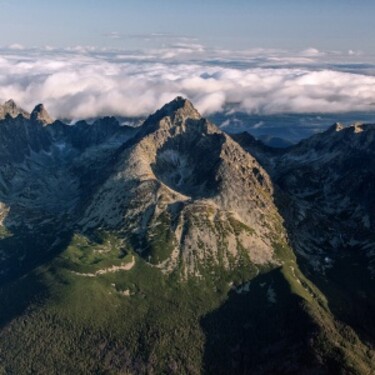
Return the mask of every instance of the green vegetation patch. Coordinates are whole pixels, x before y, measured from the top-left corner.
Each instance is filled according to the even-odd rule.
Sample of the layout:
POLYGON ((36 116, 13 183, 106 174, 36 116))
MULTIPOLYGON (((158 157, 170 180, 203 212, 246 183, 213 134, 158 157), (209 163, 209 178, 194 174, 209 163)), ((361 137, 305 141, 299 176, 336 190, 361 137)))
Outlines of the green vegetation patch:
POLYGON ((124 242, 118 234, 103 231, 101 232, 95 232, 88 235, 74 234, 70 243, 66 250, 59 259, 61 265, 71 270, 78 272, 94 272, 107 267, 118 266, 130 261, 131 257, 128 256, 129 250, 124 242))
POLYGON ((144 253, 148 260, 153 264, 158 264, 170 258, 171 255, 175 247, 176 240, 173 232, 170 228, 170 216, 166 213, 162 213, 158 218, 153 224, 148 231, 147 235, 147 239, 146 250, 144 253))
POLYGON ((122 373, 157 374, 243 373, 245 369, 260 370, 269 369, 269 373, 288 372, 290 365, 311 372, 324 369, 332 373, 341 368, 353 373, 370 373, 372 355, 350 329, 338 324, 324 303, 324 298, 317 289, 300 271, 291 248, 282 242, 274 244, 275 252, 282 265, 275 269, 254 267, 244 250, 238 260, 230 259, 230 270, 222 268, 224 263, 208 258, 200 270, 202 277, 184 278, 182 263, 173 274, 166 275, 132 251, 118 233, 99 232, 85 235, 75 235, 65 251, 53 261, 18 280, 0 288, 0 369, 7 374, 118 374, 122 373), (133 267, 91 277, 81 276, 80 272, 90 272, 123 262, 134 263, 133 267))
POLYGON ((7 228, 2 225, 0 225, 0 240, 10 237, 13 235, 11 231, 7 228))
POLYGON ((255 235, 255 230, 252 228, 251 228, 242 222, 234 218, 233 216, 229 216, 228 219, 230 224, 233 229, 235 234, 238 235, 242 233, 240 232, 246 232, 250 235, 255 235))

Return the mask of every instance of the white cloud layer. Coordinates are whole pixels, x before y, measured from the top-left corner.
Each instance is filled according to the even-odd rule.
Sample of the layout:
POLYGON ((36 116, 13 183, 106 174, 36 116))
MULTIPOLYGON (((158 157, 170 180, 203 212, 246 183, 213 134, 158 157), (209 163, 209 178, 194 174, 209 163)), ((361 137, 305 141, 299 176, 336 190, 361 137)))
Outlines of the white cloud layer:
MULTIPOLYGON (((89 47, 80 47, 63 50, 51 48, 28 50, 16 49, 12 46, 0 50, 0 100, 12 99, 29 110, 41 101, 55 118, 77 119, 108 115, 131 116, 145 116, 179 95, 187 96, 205 116, 231 106, 250 113, 268 114, 285 113, 367 111, 375 111, 375 88, 374 65, 367 64, 364 71, 363 65, 354 64, 340 65, 327 61, 327 54, 312 48, 291 55, 283 51, 252 50, 234 54, 229 51, 206 51, 201 44, 178 43, 169 47, 148 53, 117 51, 99 51, 89 47)), ((331 58, 340 61, 341 57, 336 53, 331 53, 331 58)), ((345 54, 357 58, 357 54, 345 54)))

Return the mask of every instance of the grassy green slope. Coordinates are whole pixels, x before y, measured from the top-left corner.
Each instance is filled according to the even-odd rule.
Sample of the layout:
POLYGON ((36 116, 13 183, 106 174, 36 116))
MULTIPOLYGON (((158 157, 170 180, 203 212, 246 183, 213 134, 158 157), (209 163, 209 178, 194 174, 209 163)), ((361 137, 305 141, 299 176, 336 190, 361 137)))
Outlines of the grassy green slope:
POLYGON ((209 268, 203 278, 192 278, 187 281, 180 277, 179 271, 166 275, 133 253, 131 248, 112 233, 97 233, 89 237, 78 235, 73 236, 70 246, 54 260, 20 279, 2 287, 0 293, 0 321, 3 327, 0 333, 0 370, 8 374, 73 374, 133 374, 268 373, 300 373, 311 371, 318 373, 370 374, 373 352, 363 345, 354 332, 338 323, 329 311, 326 298, 300 272, 292 251, 285 245, 274 245, 281 263, 280 267, 264 269, 258 272, 247 272, 251 264, 243 263, 244 271, 238 270, 232 274, 216 269, 213 278, 209 268), (126 268, 115 272, 109 271, 113 265, 126 268), (232 279, 236 279, 236 285, 230 285, 232 279), (100 274, 94 274, 101 270, 106 270, 100 274))

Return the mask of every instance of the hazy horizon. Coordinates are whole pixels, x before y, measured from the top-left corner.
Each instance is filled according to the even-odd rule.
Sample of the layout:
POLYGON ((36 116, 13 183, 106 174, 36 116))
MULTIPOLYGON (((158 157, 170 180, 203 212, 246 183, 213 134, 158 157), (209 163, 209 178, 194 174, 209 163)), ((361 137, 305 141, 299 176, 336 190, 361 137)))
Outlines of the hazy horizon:
POLYGON ((195 41, 211 48, 248 49, 257 48, 299 50, 311 47, 324 50, 359 51, 365 54, 375 54, 375 46, 372 42, 375 37, 375 31, 370 27, 375 9, 375 3, 371 1, 336 0, 324 1, 291 0, 284 2, 273 0, 265 0, 261 2, 253 0, 239 0, 232 2, 221 0, 190 1, 190 2, 163 0, 114 0, 100 1, 69 0, 62 2, 49 2, 45 0, 0 0, 0 46, 19 44, 29 47, 42 47, 46 46, 65 47, 78 45, 131 49, 144 48, 157 48, 176 40, 195 41))

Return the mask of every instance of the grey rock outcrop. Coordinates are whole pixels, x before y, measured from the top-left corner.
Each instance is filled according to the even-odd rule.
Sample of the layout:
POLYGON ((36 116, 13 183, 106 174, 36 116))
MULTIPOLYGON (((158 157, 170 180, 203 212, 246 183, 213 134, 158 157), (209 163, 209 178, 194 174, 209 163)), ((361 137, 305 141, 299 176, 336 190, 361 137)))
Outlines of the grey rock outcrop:
POLYGON ((54 121, 45 108, 43 104, 40 104, 35 107, 30 116, 31 121, 35 122, 36 121, 43 123, 45 125, 49 125, 53 123, 54 121))
POLYGON ((7 101, 2 105, 0 105, 0 120, 6 118, 6 116, 10 116, 11 118, 15 118, 20 115, 26 119, 30 118, 30 114, 26 111, 24 110, 15 103, 14 100, 11 99, 7 101))
POLYGON ((270 179, 258 162, 229 137, 208 121, 202 118, 189 101, 182 98, 177 98, 146 119, 141 139, 122 152, 111 176, 96 193, 87 208, 80 223, 86 230, 98 226, 121 230, 125 228, 124 235, 132 244, 135 250, 153 263, 166 270, 172 270, 182 260, 187 274, 199 274, 204 263, 210 259, 217 265, 230 269, 243 255, 257 265, 273 261, 272 241, 284 236, 275 229, 280 227, 281 219, 273 202, 272 195, 273 188, 270 179), (152 239, 158 236, 168 239, 167 251, 161 251, 152 239))

